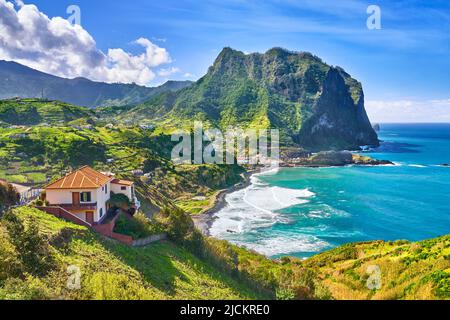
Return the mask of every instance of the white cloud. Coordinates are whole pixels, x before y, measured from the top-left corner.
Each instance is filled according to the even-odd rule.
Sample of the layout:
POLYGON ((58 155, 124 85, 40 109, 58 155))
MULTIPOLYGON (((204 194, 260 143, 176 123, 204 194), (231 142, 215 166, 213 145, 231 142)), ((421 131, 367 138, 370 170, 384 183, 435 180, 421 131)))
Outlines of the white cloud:
POLYGON ((175 74, 181 72, 181 70, 179 68, 175 67, 171 67, 169 68, 165 68, 161 69, 158 71, 158 75, 162 77, 167 77, 173 74, 175 74))
POLYGON ((109 50, 105 53, 98 49, 94 38, 84 29, 78 25, 73 25, 61 17, 50 18, 40 11, 35 5, 25 4, 20 0, 15 0, 16 6, 10 1, 0 0, 0 60, 12 60, 47 73, 70 78, 83 76, 93 80, 109 82, 135 83, 147 86, 157 75, 152 69, 172 62, 167 50, 156 45, 146 38, 139 38, 133 43, 145 49, 142 54, 135 55, 118 48, 109 50))
POLYGON ((450 99, 434 100, 414 100, 407 99, 403 100, 378 100, 366 101, 366 108, 372 122, 391 122, 395 123, 432 122, 450 122, 450 99))
POLYGON ((165 38, 152 37, 153 40, 158 42, 162 42, 164 43, 168 40, 165 38))

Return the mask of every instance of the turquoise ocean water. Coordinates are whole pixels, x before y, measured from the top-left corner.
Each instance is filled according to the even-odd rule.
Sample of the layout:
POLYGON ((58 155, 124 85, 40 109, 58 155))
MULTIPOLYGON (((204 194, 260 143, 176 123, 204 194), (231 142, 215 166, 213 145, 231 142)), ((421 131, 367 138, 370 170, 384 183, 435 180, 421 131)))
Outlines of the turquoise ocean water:
POLYGON ((450 124, 410 124, 406 125, 384 124, 379 135, 384 142, 381 147, 368 153, 372 157, 393 161, 396 166, 312 168, 287 168, 254 176, 250 187, 227 196, 227 207, 220 211, 211 229, 212 235, 252 249, 271 257, 290 255, 303 258, 346 243, 370 240, 390 240, 405 239, 413 241, 426 239, 450 233, 450 167, 440 166, 450 162, 450 124))

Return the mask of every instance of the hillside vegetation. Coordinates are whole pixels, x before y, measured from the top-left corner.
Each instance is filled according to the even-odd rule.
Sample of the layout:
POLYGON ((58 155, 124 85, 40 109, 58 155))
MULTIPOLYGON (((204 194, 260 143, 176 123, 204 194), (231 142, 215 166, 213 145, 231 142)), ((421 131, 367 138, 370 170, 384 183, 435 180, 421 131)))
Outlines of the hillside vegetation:
POLYGON ((211 238, 204 238, 193 229, 188 217, 175 211, 163 213, 158 219, 165 225, 172 241, 154 244, 144 248, 131 248, 103 238, 86 229, 61 220, 31 208, 21 208, 6 216, 0 223, 0 299, 275 299, 450 299, 450 236, 414 243, 403 241, 350 244, 318 255, 305 261, 287 257, 274 261, 252 252, 211 238), (370 290, 367 285, 370 275, 367 270, 376 265, 380 270, 381 288, 370 290), (77 266, 81 272, 81 287, 72 291, 66 285, 72 274, 70 266, 77 266))
POLYGON ((0 121, 10 125, 30 125, 49 124, 66 123, 83 118, 88 119, 92 118, 94 116, 94 112, 86 108, 75 106, 62 102, 37 99, 13 99, 9 100, 0 100, 0 121))
POLYGON ((191 165, 175 166, 170 162, 170 151, 173 145, 169 136, 155 134, 152 130, 120 125, 109 126, 85 125, 72 125, 68 123, 57 123, 51 126, 42 126, 10 127, 0 128, 0 178, 13 183, 29 184, 38 187, 63 175, 71 169, 86 165, 92 166, 99 170, 113 172, 124 178, 136 180, 138 194, 144 202, 144 208, 152 212, 158 207, 169 206, 174 202, 192 213, 198 213, 210 207, 216 193, 239 182, 243 168, 237 166, 217 165, 207 165, 195 166, 191 165), (135 177, 132 172, 136 170, 147 173, 147 177, 135 177), (205 201, 195 201, 195 197, 206 197, 205 201))
POLYGON ((143 248, 132 248, 104 239, 88 230, 33 209, 23 208, 14 212, 20 222, 0 221, 0 299, 245 299, 264 298, 264 295, 255 294, 247 287, 219 271, 211 265, 196 258, 192 253, 170 242, 164 242, 143 248), (66 286, 71 273, 66 270, 70 266, 77 266, 81 272, 81 285, 79 290, 71 290, 66 286), (18 234, 14 223, 23 226, 25 231, 18 234))

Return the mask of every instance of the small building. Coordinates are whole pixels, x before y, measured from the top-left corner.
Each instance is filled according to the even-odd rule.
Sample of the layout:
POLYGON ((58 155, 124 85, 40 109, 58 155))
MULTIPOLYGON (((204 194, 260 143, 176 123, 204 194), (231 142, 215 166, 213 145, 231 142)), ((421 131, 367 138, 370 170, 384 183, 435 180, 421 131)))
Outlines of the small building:
POLYGON ((28 134, 24 133, 20 133, 18 134, 13 134, 9 136, 9 138, 15 140, 24 139, 28 137, 28 134))
POLYGON ((49 203, 49 206, 61 207, 82 220, 87 222, 92 225, 99 223, 106 217, 108 208, 108 202, 111 196, 111 192, 118 194, 123 194, 127 196, 133 204, 138 204, 134 188, 134 183, 130 181, 116 179, 111 175, 107 175, 97 171, 88 166, 85 166, 72 172, 55 182, 45 187, 46 199, 49 203))
POLYGON ((138 169, 136 170, 132 170, 131 172, 134 176, 139 177, 143 176, 144 174, 143 170, 138 169))
POLYGON ((140 126, 139 124, 140 129, 145 130, 153 130, 154 128, 154 126, 145 124, 141 124, 140 126))

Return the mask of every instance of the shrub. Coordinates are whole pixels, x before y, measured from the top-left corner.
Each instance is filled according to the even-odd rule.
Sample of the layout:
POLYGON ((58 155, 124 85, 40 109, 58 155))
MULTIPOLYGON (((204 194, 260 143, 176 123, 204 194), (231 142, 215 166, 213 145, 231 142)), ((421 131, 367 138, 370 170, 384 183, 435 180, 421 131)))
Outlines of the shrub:
POLYGON ((14 187, 10 184, 5 184, 1 182, 0 183, 0 216, 10 208, 18 203, 20 199, 20 196, 14 187))
POLYGON ((52 264, 48 241, 44 237, 39 234, 39 230, 36 222, 32 218, 26 227, 13 213, 9 212, 4 218, 6 228, 12 243, 18 253, 18 256, 23 266, 25 272, 33 275, 40 276, 46 275, 50 269, 52 264))
POLYGON ((192 220, 189 215, 185 213, 179 209, 174 209, 172 210, 165 208, 160 212, 160 220, 169 236, 172 240, 176 242, 181 244, 185 244, 194 238, 191 235, 197 231, 192 220))
POLYGON ((15 278, 11 278, 7 279, 2 287, 0 287, 0 300, 40 300, 49 299, 50 297, 49 292, 48 294, 49 289, 44 286, 41 282, 29 276, 26 280, 15 278))
POLYGON ((10 241, 9 237, 6 230, 4 230, 0 225, 0 283, 10 277, 19 277, 22 272, 22 266, 19 259, 18 254, 14 246, 10 241))
POLYGON ((129 209, 131 205, 131 201, 130 200, 126 195, 122 194, 117 194, 111 193, 111 196, 109 202, 112 207, 120 208, 121 209, 127 210, 129 209))
POLYGON ((150 221, 143 213, 139 213, 132 217, 127 217, 122 214, 118 219, 115 226, 114 231, 117 233, 131 236, 135 240, 143 238, 148 237, 154 234, 161 233, 163 228, 156 223, 150 221))

